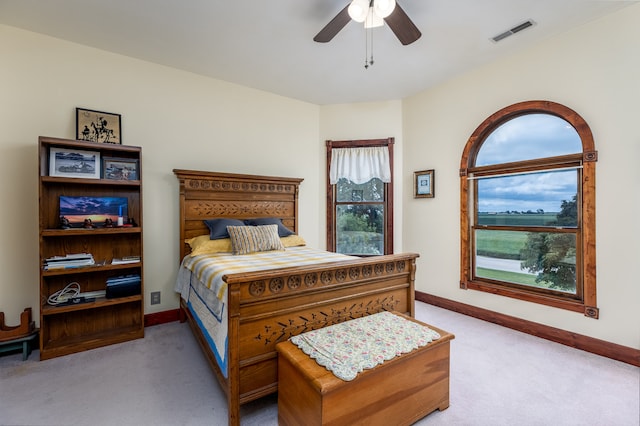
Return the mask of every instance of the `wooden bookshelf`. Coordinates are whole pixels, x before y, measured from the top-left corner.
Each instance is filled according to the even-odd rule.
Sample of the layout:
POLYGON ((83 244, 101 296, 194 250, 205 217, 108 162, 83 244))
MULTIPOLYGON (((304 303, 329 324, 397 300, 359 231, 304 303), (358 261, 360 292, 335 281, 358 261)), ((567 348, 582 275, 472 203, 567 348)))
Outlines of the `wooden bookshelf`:
POLYGON ((142 160, 140 147, 80 141, 46 137, 39 137, 39 235, 40 281, 40 356, 41 360, 144 337, 143 265, 142 186, 141 173, 142 160), (125 226, 118 226, 116 220, 110 228, 99 220, 91 223, 95 226, 88 229, 74 222, 69 229, 61 229, 60 196, 73 197, 90 197, 102 199, 109 197, 121 197, 127 200, 125 226), (139 274, 141 279, 140 293, 123 297, 111 298, 99 297, 89 302, 81 302, 77 304, 53 305, 48 302, 50 296, 73 282, 79 283, 81 293, 94 292, 106 289, 106 280, 114 276, 139 274), (52 147, 54 152, 83 152, 96 153, 99 158, 92 165, 100 168, 100 172, 95 171, 91 177, 64 176, 59 173, 50 174, 52 147), (45 260, 53 256, 62 256, 77 253, 91 253, 95 261, 93 265, 64 269, 44 270, 45 260), (106 179, 103 164, 105 158, 137 164, 136 180, 106 179), (127 256, 140 256, 140 262, 114 265, 110 263, 113 258, 121 258, 127 256), (129 223, 129 218, 133 219, 133 224, 129 223))

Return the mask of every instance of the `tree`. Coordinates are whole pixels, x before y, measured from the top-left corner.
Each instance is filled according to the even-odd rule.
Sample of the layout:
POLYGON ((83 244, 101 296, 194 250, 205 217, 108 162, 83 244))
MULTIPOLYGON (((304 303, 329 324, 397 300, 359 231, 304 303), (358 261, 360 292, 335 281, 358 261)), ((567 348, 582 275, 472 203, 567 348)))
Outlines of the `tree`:
POLYGON ((572 226, 577 226, 577 195, 574 195, 571 201, 563 200, 561 206, 561 211, 557 216, 557 220, 551 225, 572 226))
POLYGON ((341 253, 379 255, 383 253, 384 236, 382 232, 381 214, 377 214, 377 210, 366 206, 352 206, 351 211, 340 214, 337 219, 337 251, 341 253))
POLYGON ((360 212, 346 212, 338 216, 337 223, 337 229, 340 231, 354 231, 375 232, 375 227, 370 226, 367 215, 365 215, 360 212))
MULTIPOLYGON (((549 288, 572 292, 576 291, 576 267, 575 263, 576 255, 575 239, 573 234, 541 232, 529 232, 525 246, 520 252, 521 268, 537 274, 536 283, 546 282, 550 283, 549 288)), ((554 221, 550 221, 547 225, 552 226, 575 226, 577 222, 577 194, 570 201, 562 200, 561 210, 554 221)))

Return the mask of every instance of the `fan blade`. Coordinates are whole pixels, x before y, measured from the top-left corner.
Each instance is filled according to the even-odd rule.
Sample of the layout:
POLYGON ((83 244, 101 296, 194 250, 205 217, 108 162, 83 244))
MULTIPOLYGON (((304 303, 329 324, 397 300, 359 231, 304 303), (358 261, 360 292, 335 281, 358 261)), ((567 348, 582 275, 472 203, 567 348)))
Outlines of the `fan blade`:
POLYGON ((335 16, 314 38, 313 41, 324 43, 328 42, 334 38, 335 36, 351 19, 348 13, 349 4, 344 9, 335 16))
POLYGON ((396 3, 395 9, 388 17, 384 18, 385 21, 403 45, 407 45, 413 43, 421 37, 421 33, 401 7, 396 3))

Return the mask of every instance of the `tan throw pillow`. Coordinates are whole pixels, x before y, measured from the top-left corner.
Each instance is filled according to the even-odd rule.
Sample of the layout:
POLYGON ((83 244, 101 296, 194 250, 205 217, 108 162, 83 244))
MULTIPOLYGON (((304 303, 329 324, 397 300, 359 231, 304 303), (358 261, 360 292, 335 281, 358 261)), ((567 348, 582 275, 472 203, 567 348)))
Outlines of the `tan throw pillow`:
POLYGON ((233 254, 237 255, 276 250, 286 250, 278 234, 278 225, 266 225, 264 226, 228 226, 227 230, 230 236, 233 254))

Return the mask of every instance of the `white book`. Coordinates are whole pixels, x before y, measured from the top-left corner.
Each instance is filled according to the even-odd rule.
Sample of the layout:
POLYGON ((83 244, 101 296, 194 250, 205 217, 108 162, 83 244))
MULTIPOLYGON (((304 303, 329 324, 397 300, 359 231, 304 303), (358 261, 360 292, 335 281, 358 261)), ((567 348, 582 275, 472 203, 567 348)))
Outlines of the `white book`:
POLYGON ((46 262, 62 262, 67 261, 84 260, 89 259, 93 260, 93 258, 92 254, 88 253, 80 253, 76 254, 68 254, 64 256, 55 256, 45 259, 46 262))
POLYGON ((140 262, 140 258, 138 257, 125 257, 123 258, 113 258, 111 262, 111 264, 115 265, 118 264, 123 264, 136 263, 140 262))

